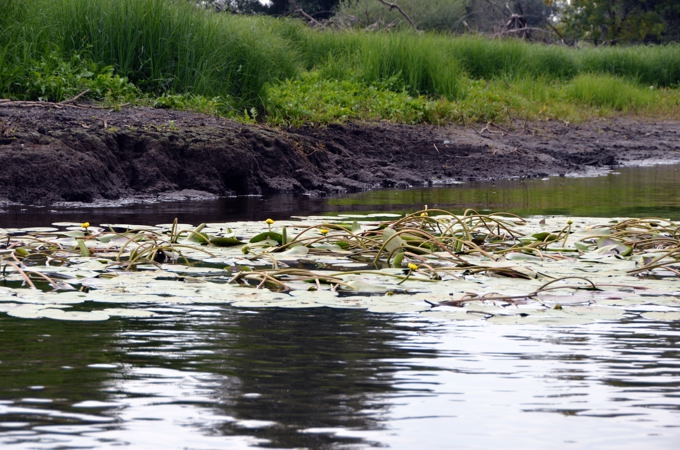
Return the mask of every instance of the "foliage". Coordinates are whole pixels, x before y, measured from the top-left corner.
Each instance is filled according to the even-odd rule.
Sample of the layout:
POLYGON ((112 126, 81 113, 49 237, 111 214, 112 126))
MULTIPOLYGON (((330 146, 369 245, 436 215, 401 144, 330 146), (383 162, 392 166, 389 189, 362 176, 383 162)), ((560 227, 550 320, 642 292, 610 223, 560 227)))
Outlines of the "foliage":
POLYGON ((563 13, 563 24, 566 33, 574 40, 582 39, 596 44, 637 43, 654 43, 676 41, 680 40, 680 3, 676 0, 604 0, 595 2, 590 0, 573 0, 564 6, 563 13))
POLYGON ((74 55, 69 59, 64 59, 53 52, 44 56, 27 67, 26 72, 18 76, 14 87, 16 91, 22 93, 18 98, 23 99, 36 99, 42 101, 62 101, 76 96, 98 100, 117 101, 125 101, 133 99, 139 95, 138 89, 125 78, 115 74, 111 66, 101 67, 94 63, 82 60, 78 55, 74 55))
POLYGON ((548 28, 548 24, 555 10, 553 5, 543 0, 467 0, 467 20, 471 31, 499 34, 512 34, 512 30, 506 25, 513 15, 521 17, 525 26, 533 29, 542 28, 548 28))
MULTIPOLYGON (((402 9, 413 21, 419 29, 424 30, 456 32, 462 32, 466 30, 466 6, 467 0, 432 0, 425 2, 414 0, 402 0, 396 2, 402 9)), ((376 0, 342 0, 334 20, 339 23, 359 28, 382 29, 412 29, 411 25, 398 10, 388 7, 376 0)))
MULTIPOLYGON (((106 301, 118 303, 218 302, 281 307, 362 307, 384 312, 429 311, 434 307, 483 308, 486 318, 506 314, 509 306, 526 307, 519 316, 534 315, 545 318, 550 310, 564 318, 563 311, 597 302, 620 304, 667 300, 669 308, 678 300, 668 293, 668 284, 680 277, 680 243, 677 222, 661 219, 607 219, 523 218, 507 213, 482 214, 469 209, 458 215, 451 211, 427 208, 405 215, 300 218, 284 222, 281 234, 275 231, 269 218, 264 233, 254 223, 179 225, 177 218, 170 224, 156 226, 64 224, 38 230, 0 230, 4 244, 0 257, 1 277, 6 296, 1 309, 13 317, 70 320, 106 320, 112 315, 153 315, 148 310, 90 309, 106 301), (87 304, 81 309, 63 311, 68 305, 87 304)), ((667 315, 670 321, 678 317, 675 313, 667 315)), ((617 309, 616 316, 624 315, 624 309, 617 309)), ((472 311, 462 310, 467 319, 472 311)))
POLYGON ((270 0, 267 2, 262 2, 258 0, 203 0, 198 2, 199 5, 211 7, 220 11, 225 10, 236 13, 243 13, 247 14, 260 13, 278 16, 289 14, 294 14, 299 8, 307 14, 319 19, 327 19, 332 15, 340 0, 298 0, 294 1, 284 0, 270 0))
POLYGON ((388 120, 404 123, 422 123, 426 115, 427 102, 422 98, 415 98, 404 92, 396 92, 391 89, 389 80, 381 84, 367 84, 351 80, 335 80, 322 78, 320 72, 306 73, 299 80, 289 80, 283 83, 270 86, 267 91, 266 112, 271 123, 299 126, 306 123, 326 123, 339 122, 359 117, 370 120, 388 120))
POLYGON ((595 107, 603 107, 626 112, 636 111, 646 106, 652 105, 654 100, 654 92, 649 90, 645 91, 622 79, 607 75, 597 75, 583 74, 573 79, 566 87, 566 94, 569 99, 595 107))
POLYGON ((592 72, 615 75, 648 86, 665 87, 680 86, 680 44, 669 44, 664 46, 604 47, 585 49, 577 53, 579 57, 582 72, 592 72))
POLYGON ((180 110, 194 111, 212 115, 234 116, 236 110, 232 100, 223 98, 218 96, 210 98, 205 96, 188 93, 176 94, 168 94, 170 93, 154 98, 152 103, 153 107, 180 110))
POLYGON ((292 75, 295 71, 291 52, 278 37, 269 32, 268 24, 257 18, 241 18, 202 11, 186 3, 163 0, 124 0, 113 2, 102 0, 61 0, 44 3, 43 8, 51 12, 49 22, 39 21, 32 26, 49 30, 52 38, 66 53, 81 52, 93 60, 104 62, 145 91, 158 95, 170 92, 189 92, 210 97, 220 96, 235 99, 239 106, 247 107, 258 106, 262 88, 267 81, 292 75))
POLYGON ((433 35, 414 35, 410 33, 403 33, 398 35, 380 34, 365 37, 359 52, 361 74, 369 82, 391 79, 399 80, 399 88, 407 90, 413 95, 422 94, 453 99, 460 94, 460 80, 462 73, 455 59, 448 57, 443 47, 437 44, 442 42, 441 38, 433 35))
POLYGON ((407 31, 384 33, 312 29, 295 20, 219 13, 196 7, 185 1, 159 0, 37 0, 35 11, 19 0, 0 0, 7 13, 0 20, 0 97, 31 100, 63 100, 83 93, 91 99, 128 102, 135 95, 142 104, 194 110, 251 121, 257 119, 281 124, 308 121, 320 123, 351 119, 386 119, 398 121, 439 123, 507 120, 514 117, 552 119, 584 120, 591 116, 627 112, 664 117, 677 116, 680 105, 680 45, 578 48, 534 44, 516 39, 500 39, 407 31), (619 87, 621 95, 616 101, 608 100, 619 87), (593 87, 584 86, 590 79, 593 87))
POLYGON ((523 41, 513 39, 509 40, 492 40, 480 37, 468 36, 442 43, 450 54, 458 60, 464 69, 471 77, 485 79, 497 77, 512 77, 527 76, 563 79, 571 77, 578 72, 578 65, 576 53, 564 47, 533 45, 523 41))

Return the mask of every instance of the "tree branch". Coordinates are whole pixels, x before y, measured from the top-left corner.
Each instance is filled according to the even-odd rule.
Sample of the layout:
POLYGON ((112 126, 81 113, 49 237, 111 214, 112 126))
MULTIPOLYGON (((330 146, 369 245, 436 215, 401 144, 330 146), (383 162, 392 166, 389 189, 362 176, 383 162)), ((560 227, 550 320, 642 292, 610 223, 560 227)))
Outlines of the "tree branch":
POLYGON ((415 30, 417 30, 417 26, 414 22, 409 16, 400 6, 395 3, 393 3, 383 0, 378 0, 379 2, 388 7, 391 9, 397 9, 397 10, 410 24, 414 29, 415 30))

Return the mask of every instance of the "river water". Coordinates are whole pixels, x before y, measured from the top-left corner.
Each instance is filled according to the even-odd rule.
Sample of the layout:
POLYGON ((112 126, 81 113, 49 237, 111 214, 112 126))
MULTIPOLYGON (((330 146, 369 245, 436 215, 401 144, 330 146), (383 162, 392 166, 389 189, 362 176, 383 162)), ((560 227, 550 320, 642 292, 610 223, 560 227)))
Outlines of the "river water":
POLYGON ((443 208, 459 214, 468 208, 489 212, 506 211, 524 216, 535 215, 568 215, 598 217, 642 217, 659 216, 671 219, 680 219, 680 165, 656 165, 658 166, 624 168, 598 177, 559 177, 555 178, 473 183, 450 187, 421 188, 406 190, 379 190, 335 198, 311 198, 302 196, 242 197, 204 201, 152 203, 109 208, 95 208, 88 206, 70 206, 66 208, 40 208, 8 207, 0 211, 0 227, 44 226, 56 221, 65 221, 99 223, 122 223, 145 224, 167 223, 177 216, 183 223, 221 222, 232 220, 263 220, 267 218, 281 219, 296 215, 309 215, 342 212, 374 212, 378 211, 411 212, 427 206, 431 208, 443 208))
MULTIPOLYGON (((0 314, 0 447, 16 449, 242 449, 246 448, 315 449, 393 448, 398 449, 562 449, 676 449, 680 443, 680 321, 656 322, 631 312, 622 319, 575 326, 500 325, 478 320, 455 322, 438 319, 435 314, 376 314, 359 310, 244 308, 210 304, 204 303, 142 305, 156 313, 154 317, 117 319, 90 323, 19 319, 0 314)), ((62 220, 138 223, 168 222, 172 215, 190 223, 245 217, 255 219, 334 211, 415 210, 423 206, 506 210, 522 214, 613 215, 650 215, 680 218, 680 179, 677 166, 631 169, 593 179, 556 179, 439 189, 369 193, 340 199, 243 199, 111 209, 45 210, 6 210, 0 226, 39 225, 62 220)))

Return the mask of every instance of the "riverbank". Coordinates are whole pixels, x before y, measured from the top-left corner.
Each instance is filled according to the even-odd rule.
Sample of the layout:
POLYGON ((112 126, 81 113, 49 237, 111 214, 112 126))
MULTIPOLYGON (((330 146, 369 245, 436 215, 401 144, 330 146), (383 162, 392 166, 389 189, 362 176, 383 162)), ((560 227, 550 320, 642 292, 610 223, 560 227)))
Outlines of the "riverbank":
POLYGON ((362 123, 283 129, 241 123, 217 117, 181 111, 135 107, 116 110, 61 104, 2 102, 0 112, 0 202, 41 205, 75 202, 93 203, 139 199, 178 199, 194 197, 288 193, 315 196, 327 196, 379 188, 404 188, 433 184, 582 174, 627 165, 680 161, 680 122, 624 118, 600 119, 579 125, 555 121, 459 126, 402 125, 384 122, 362 123))

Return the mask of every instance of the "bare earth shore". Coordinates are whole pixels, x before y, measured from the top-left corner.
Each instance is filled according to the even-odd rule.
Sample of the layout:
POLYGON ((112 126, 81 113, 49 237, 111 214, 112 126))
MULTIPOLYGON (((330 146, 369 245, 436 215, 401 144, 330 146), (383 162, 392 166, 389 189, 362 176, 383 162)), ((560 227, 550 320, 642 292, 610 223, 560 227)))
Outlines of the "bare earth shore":
POLYGON ((604 119, 576 125, 559 122, 519 122, 509 125, 446 126, 402 125, 387 123, 357 123, 281 130, 259 125, 248 125, 201 114, 146 108, 128 108, 117 111, 66 105, 0 102, 0 203, 47 205, 65 202, 95 202, 137 198, 165 198, 286 193, 322 196, 379 188, 404 188, 431 184, 566 175, 646 163, 680 161, 680 121, 654 121, 628 118, 604 119))

